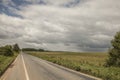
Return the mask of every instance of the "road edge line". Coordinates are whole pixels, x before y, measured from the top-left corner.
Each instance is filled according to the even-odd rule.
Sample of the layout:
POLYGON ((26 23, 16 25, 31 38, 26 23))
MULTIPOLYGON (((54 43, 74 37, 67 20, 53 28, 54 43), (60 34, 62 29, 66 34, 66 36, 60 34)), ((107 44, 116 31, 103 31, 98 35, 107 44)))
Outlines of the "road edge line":
MULTIPOLYGON (((67 67, 54 63, 46 60, 42 59, 43 60, 47 62, 47 63, 55 66, 59 68, 64 69, 71 72, 85 76, 96 80, 104 80, 100 78, 98 77, 96 77, 92 75, 91 75, 78 71, 77 71, 73 69, 71 69, 67 67)), ((40 59, 41 59, 41 58, 40 57, 40 59)))
POLYGON ((19 55, 8 65, 8 66, 5 71, 2 75, 1 77, 0 75, 0 80, 5 80, 7 77, 10 71, 9 70, 7 74, 7 71, 11 65, 16 63, 17 60, 19 55), (7 75, 4 75, 5 74, 7 75))
POLYGON ((21 55, 23 63, 24 70, 25 72, 26 80, 30 80, 28 74, 25 64, 24 59, 22 55, 21 53, 21 55))
POLYGON ((71 72, 81 75, 85 76, 89 78, 91 78, 97 80, 102 80, 104 79, 91 75, 78 71, 74 70, 64 66, 51 62, 46 60, 39 57, 28 54, 29 55, 35 57, 48 63, 49 64, 53 65, 59 68, 64 69, 71 72))

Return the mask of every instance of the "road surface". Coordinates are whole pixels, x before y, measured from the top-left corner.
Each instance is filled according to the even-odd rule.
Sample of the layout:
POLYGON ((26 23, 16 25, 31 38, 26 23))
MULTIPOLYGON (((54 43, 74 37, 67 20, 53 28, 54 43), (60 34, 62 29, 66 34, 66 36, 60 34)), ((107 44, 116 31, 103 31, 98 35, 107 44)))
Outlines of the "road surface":
POLYGON ((1 78, 1 80, 98 80, 100 79, 90 76, 74 71, 70 69, 66 68, 63 67, 52 63, 41 59, 27 54, 21 53, 12 64, 3 75, 1 78))

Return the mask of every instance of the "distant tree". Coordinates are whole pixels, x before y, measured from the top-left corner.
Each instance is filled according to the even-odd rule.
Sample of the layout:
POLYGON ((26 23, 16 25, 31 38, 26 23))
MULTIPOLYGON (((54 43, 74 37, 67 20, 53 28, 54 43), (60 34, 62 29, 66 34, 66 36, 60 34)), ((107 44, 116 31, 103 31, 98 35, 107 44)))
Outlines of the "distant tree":
POLYGON ((18 52, 20 51, 19 45, 18 44, 14 44, 16 45, 13 45, 13 51, 18 52))
POLYGON ((22 51, 37 51, 37 49, 31 48, 23 48, 22 51))
POLYGON ((114 38, 111 42, 112 46, 113 46, 109 51, 109 59, 107 61, 106 65, 109 66, 116 66, 120 67, 120 31, 118 32, 117 32, 114 38))
POLYGON ((44 49, 40 49, 30 48, 23 48, 22 51, 42 51, 40 52, 46 51, 44 49))
POLYGON ((38 51, 44 52, 46 50, 42 49, 38 49, 38 51))
POLYGON ((12 46, 11 45, 7 45, 1 49, 3 49, 3 55, 8 56, 13 56, 14 54, 13 49, 12 51, 12 46))

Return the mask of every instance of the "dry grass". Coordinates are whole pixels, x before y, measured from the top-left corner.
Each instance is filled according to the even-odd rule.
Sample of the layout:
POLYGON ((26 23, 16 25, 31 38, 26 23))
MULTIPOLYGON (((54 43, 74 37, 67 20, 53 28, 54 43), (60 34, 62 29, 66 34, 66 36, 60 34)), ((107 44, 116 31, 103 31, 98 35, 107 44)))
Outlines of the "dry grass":
POLYGON ((107 53, 81 53, 65 52, 30 52, 28 53, 41 58, 52 62, 66 67, 73 69, 77 71, 83 72, 94 76, 99 77, 105 80, 120 80, 120 68, 116 67, 104 67, 104 65, 108 55, 107 53))

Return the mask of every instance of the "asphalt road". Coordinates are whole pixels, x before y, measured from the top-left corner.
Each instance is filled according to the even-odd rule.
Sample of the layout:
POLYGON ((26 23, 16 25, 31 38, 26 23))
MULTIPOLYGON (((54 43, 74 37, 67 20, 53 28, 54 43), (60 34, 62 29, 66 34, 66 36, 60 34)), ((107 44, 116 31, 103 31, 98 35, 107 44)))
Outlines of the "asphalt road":
POLYGON ((57 65, 47 61, 41 59, 27 54, 21 53, 13 63, 8 69, 5 73, 1 78, 1 80, 100 80, 100 79, 90 76, 80 73, 76 71, 74 71, 70 69, 57 65))

